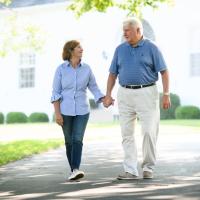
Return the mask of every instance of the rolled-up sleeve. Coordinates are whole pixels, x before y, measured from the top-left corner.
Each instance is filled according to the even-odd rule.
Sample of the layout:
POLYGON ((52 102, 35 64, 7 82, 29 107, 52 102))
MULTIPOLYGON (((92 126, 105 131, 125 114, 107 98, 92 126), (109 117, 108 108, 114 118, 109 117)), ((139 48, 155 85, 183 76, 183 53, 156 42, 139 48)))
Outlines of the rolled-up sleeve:
POLYGON ((60 67, 58 67, 55 73, 53 83, 53 87, 51 99, 51 103, 52 103, 59 100, 62 101, 62 97, 61 93, 62 89, 61 80, 61 74, 60 67))
POLYGON ((119 72, 118 71, 118 48, 117 48, 114 53, 113 59, 112 60, 111 65, 109 69, 109 72, 116 75, 117 76, 119 72))
POLYGON ((163 56, 160 50, 157 46, 152 46, 154 47, 153 52, 153 58, 155 70, 157 72, 159 72, 167 69, 167 66, 163 56))
POLYGON ((88 85, 88 89, 90 90, 94 97, 96 103, 100 103, 100 99, 105 96, 100 90, 96 82, 95 76, 94 75, 91 69, 90 71, 90 76, 88 85))

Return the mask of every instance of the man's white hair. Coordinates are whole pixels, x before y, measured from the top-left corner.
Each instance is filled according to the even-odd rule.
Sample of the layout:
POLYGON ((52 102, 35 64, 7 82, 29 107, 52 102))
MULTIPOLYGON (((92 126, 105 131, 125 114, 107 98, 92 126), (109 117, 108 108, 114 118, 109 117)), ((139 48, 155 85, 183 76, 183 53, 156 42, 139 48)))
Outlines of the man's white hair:
POLYGON ((132 18, 128 18, 123 21, 123 26, 128 26, 126 25, 131 26, 135 28, 140 28, 142 34, 143 32, 143 27, 142 23, 139 19, 135 17, 130 17, 132 18))

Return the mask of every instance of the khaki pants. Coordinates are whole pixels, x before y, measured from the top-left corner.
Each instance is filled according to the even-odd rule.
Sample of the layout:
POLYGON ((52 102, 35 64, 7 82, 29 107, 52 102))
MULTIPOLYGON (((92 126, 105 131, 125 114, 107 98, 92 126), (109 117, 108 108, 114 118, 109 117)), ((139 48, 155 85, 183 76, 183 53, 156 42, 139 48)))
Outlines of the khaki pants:
POLYGON ((119 87, 117 95, 119 112, 122 137, 122 144, 124 152, 124 160, 123 164, 125 172, 128 172, 138 176, 137 163, 137 151, 134 134, 135 130, 135 126, 136 118, 138 117, 141 124, 142 140, 143 141, 142 146, 143 160, 142 165, 143 171, 148 171, 152 172, 154 168, 156 160, 156 144, 159 128, 160 111, 159 106, 159 95, 156 84, 152 86, 139 89, 128 89, 123 87, 119 87))

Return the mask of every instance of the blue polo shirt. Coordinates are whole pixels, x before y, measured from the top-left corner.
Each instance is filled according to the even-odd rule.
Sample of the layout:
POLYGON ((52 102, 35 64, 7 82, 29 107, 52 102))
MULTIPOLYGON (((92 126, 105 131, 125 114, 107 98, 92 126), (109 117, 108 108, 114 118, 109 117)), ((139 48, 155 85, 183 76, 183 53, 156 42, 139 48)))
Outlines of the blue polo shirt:
POLYGON ((165 61, 161 52, 157 46, 154 43, 147 39, 143 39, 136 45, 138 46, 134 47, 133 46, 126 42, 125 42, 121 44, 116 48, 112 62, 109 71, 117 76, 118 76, 120 86, 121 85, 140 85, 149 84, 157 81, 158 79, 158 72, 165 70, 167 67, 165 61))

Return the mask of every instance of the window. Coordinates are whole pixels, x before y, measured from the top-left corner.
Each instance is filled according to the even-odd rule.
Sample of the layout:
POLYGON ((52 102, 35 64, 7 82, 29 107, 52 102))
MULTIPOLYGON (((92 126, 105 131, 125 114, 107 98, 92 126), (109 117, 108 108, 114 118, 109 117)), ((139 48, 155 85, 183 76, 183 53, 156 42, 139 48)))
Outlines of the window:
POLYGON ((27 88, 34 87, 35 81, 34 82, 35 78, 35 68, 20 68, 20 80, 19 87, 22 88, 27 88))
POLYGON ((190 75, 194 77, 195 76, 200 76, 200 39, 199 35, 200 33, 200 29, 198 23, 193 23, 190 29, 189 37, 190 35, 189 41, 190 58, 189 56, 190 63, 190 75))
POLYGON ((190 70, 190 75, 193 76, 200 76, 200 52, 198 53, 194 53, 190 54, 190 67, 191 65, 190 70))
POLYGON ((36 57, 34 53, 21 53, 20 55, 19 62, 20 66, 19 73, 19 87, 22 88, 31 88, 35 86, 35 69, 36 57))
POLYGON ((31 53, 21 53, 20 56, 20 65, 35 65, 35 54, 31 53))

